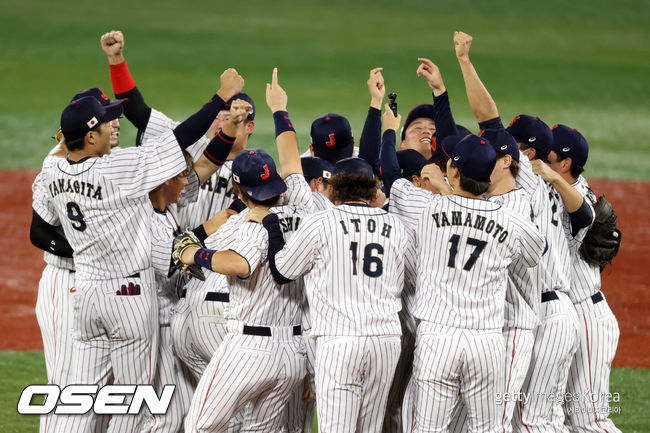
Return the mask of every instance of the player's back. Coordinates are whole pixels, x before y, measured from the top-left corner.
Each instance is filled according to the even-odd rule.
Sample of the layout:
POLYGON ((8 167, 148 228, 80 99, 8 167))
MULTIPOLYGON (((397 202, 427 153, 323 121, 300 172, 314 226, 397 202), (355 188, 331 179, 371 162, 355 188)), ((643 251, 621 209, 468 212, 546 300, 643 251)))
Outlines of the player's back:
POLYGON ((76 162, 62 159, 44 173, 46 189, 43 194, 49 195, 48 202, 42 213, 49 223, 61 223, 67 238, 75 253, 74 258, 78 278, 89 279, 106 279, 129 276, 150 267, 151 235, 150 224, 154 213, 147 194, 158 185, 177 174, 185 168, 185 160, 171 131, 161 142, 137 148, 132 148, 101 157, 89 157, 76 162))
POLYGON ((310 219, 311 235, 318 238, 317 257, 312 269, 305 277, 305 284, 309 299, 312 318, 312 335, 398 335, 402 332, 397 314, 401 308, 400 296, 403 286, 407 244, 414 240, 407 227, 395 216, 381 209, 361 204, 344 204, 316 214, 310 219))
POLYGON ((426 208, 419 219, 417 235, 418 277, 415 316, 423 320, 448 326, 475 329, 500 329, 503 325, 503 316, 507 271, 508 266, 515 260, 521 258, 530 266, 534 266, 543 254, 544 240, 534 225, 516 212, 485 200, 468 198, 455 195, 444 197, 426 208))

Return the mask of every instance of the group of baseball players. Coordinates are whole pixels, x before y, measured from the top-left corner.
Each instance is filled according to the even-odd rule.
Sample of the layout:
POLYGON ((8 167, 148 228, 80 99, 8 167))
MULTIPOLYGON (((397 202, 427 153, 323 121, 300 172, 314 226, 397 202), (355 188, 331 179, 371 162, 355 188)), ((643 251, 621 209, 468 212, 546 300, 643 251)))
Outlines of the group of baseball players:
POLYGON ((176 385, 169 409, 163 416, 143 410, 135 415, 42 415, 39 432, 311 432, 316 407, 320 432, 620 432, 609 418, 609 376, 619 337, 618 324, 600 289, 600 268, 586 262, 578 251, 593 222, 595 198, 582 174, 588 158, 588 143, 578 130, 559 124, 550 128, 538 117, 520 114, 504 128, 496 105, 469 59, 471 36, 457 31, 453 39, 470 106, 481 131, 477 136, 455 122, 440 71, 430 59, 418 58, 417 76, 425 79, 433 94, 433 103, 418 105, 408 113, 400 133, 401 117, 393 104, 384 104, 385 86, 381 68, 372 69, 367 83, 371 101, 357 148, 348 119, 330 112, 312 122, 310 150, 301 155, 276 68, 266 89, 266 102, 274 120, 278 159, 249 145, 258 112, 252 99, 243 92, 244 78, 232 67, 222 72, 217 93, 182 123, 147 105, 126 64, 123 33, 113 30, 100 38, 107 57, 115 100, 96 87, 77 92, 62 112, 60 133, 33 185, 32 243, 46 251, 36 310, 43 338, 48 381, 63 388, 70 384, 129 384, 176 385), (120 119, 124 116, 138 130, 136 147, 119 148, 120 119))

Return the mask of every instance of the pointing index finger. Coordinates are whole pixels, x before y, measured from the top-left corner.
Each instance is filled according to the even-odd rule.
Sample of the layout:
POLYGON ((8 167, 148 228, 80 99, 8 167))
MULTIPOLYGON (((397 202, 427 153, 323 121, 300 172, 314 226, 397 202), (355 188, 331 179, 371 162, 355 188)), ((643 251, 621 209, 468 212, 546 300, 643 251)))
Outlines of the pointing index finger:
POLYGON ((278 69, 276 66, 273 70, 272 77, 272 86, 274 86, 274 87, 278 85, 278 76, 277 78, 278 69))

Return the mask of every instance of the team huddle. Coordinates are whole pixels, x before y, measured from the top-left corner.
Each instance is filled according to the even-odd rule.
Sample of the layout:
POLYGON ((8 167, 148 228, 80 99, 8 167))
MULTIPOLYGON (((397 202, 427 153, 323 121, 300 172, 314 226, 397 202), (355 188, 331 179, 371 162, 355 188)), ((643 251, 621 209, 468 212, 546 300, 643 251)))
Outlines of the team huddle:
MULTIPOLYGON (((331 112, 313 120, 309 150, 301 155, 276 68, 266 89, 266 102, 274 122, 278 160, 249 144, 258 114, 253 100, 244 92, 244 78, 231 67, 220 76, 219 90, 191 116, 180 122, 147 105, 126 64, 123 33, 112 31, 101 36, 101 46, 107 55, 115 100, 96 87, 77 92, 61 114, 61 130, 33 185, 32 243, 45 251, 36 311, 43 338, 48 381, 62 388, 71 384, 152 384, 159 392, 169 383, 176 386, 167 414, 159 415, 143 410, 134 415, 42 415, 40 432, 311 432, 316 409, 320 432, 620 432, 609 418, 609 376, 619 337, 618 324, 600 289, 602 263, 588 255, 601 207, 582 174, 588 158, 588 142, 576 129, 560 124, 549 127, 538 117, 520 114, 505 128, 495 103, 470 61, 471 36, 457 31, 453 39, 470 106, 480 129, 478 136, 456 123, 440 70, 431 60, 420 57, 416 75, 425 79, 433 95, 433 103, 415 106, 402 122, 394 101, 384 105, 385 87, 381 68, 371 69, 367 83, 371 101, 357 147, 347 118, 331 112), (120 116, 124 116, 138 130, 136 147, 119 148, 120 116)), ((605 250, 617 253, 621 232, 607 229, 605 250)))

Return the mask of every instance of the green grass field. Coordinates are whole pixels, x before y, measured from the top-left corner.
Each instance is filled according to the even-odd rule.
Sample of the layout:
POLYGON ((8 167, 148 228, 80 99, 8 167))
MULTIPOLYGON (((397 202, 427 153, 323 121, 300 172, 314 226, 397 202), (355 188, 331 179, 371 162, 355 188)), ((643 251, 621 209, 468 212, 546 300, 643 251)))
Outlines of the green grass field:
MULTIPOLYGON (((279 67, 280 82, 289 94, 289 109, 303 149, 307 147, 310 122, 325 112, 341 113, 350 119, 356 138, 360 135, 369 100, 365 81, 371 68, 382 65, 388 91, 397 91, 400 111, 404 116, 414 105, 431 101, 426 81, 416 78, 417 57, 429 57, 440 66, 458 122, 476 131, 453 50, 452 31, 461 29, 474 36, 472 59, 507 123, 517 113, 539 114, 548 124, 563 123, 577 128, 587 137, 591 148, 586 177, 650 180, 650 0, 513 2, 504 0, 485 2, 462 0, 391 2, 384 0, 341 1, 289 0, 232 2, 200 0, 183 3, 167 0, 97 2, 28 0, 0 0, 0 168, 38 168, 52 144, 61 111, 76 90, 98 85, 111 93, 106 58, 99 45, 100 34, 115 28, 126 33, 125 53, 131 70, 148 103, 179 120, 192 113, 217 89, 220 72, 234 65, 246 79, 245 91, 257 102, 258 115, 251 145, 273 151, 273 123, 263 97, 273 66, 279 67)), ((36 432, 37 418, 16 415, 18 393, 28 384, 45 382, 42 352, 0 352, 0 432, 36 432)), ((621 392, 620 412, 612 416, 625 433, 649 431, 650 370, 615 369, 612 374, 612 392, 621 392)), ((122 144, 129 145, 134 142, 135 130, 123 121, 122 144)))
MULTIPOLYGON (((22 416, 17 414, 16 407, 21 391, 29 384, 46 383, 44 359, 42 352, 26 352, 0 351, 0 364, 3 373, 0 377, 0 433, 12 433, 35 432, 38 428, 38 416, 22 416), (13 372, 11 375, 6 374, 7 370, 13 372)), ((612 414, 611 418, 624 433, 638 433, 647 432, 650 424, 650 389, 646 386, 650 381, 650 370, 642 369, 617 368, 612 371, 610 389, 612 394, 620 396, 620 401, 611 403, 612 414)))
MULTIPOLYGON (((404 5, 386 1, 273 1, 226 2, 199 0, 182 4, 171 0, 117 1, 90 5, 84 1, 50 2, 43 0, 1 0, 0 5, 0 35, 3 47, 0 53, 0 150, 3 168, 39 167, 57 127, 60 113, 74 91, 95 85, 110 89, 105 56, 98 43, 101 33, 115 28, 125 31, 126 53, 132 72, 149 103, 180 120, 191 113, 215 91, 219 74, 228 66, 236 66, 248 81, 245 89, 257 102, 259 115, 252 146, 273 148, 272 119, 266 110, 263 92, 273 66, 279 66, 281 83, 289 94, 289 109, 303 147, 307 146, 310 121, 328 111, 348 116, 358 138, 369 102, 365 81, 371 67, 383 66, 388 90, 397 92, 400 111, 405 115, 413 106, 430 100, 427 84, 415 75, 417 56, 431 57, 441 67, 459 123, 477 131, 468 107, 452 43, 452 31, 461 29, 473 35, 472 59, 499 106, 504 121, 521 112, 539 115, 550 124, 563 123, 579 128, 592 145, 586 176, 626 179, 650 179, 650 121, 650 4, 649 0, 546 2, 411 1, 404 5)), ((126 127, 122 143, 133 143, 134 131, 126 127)))

